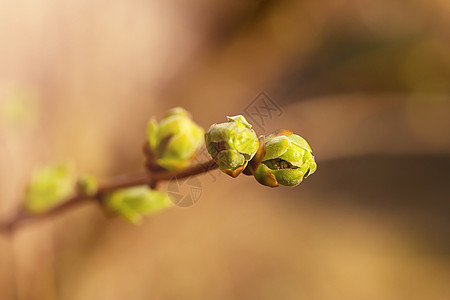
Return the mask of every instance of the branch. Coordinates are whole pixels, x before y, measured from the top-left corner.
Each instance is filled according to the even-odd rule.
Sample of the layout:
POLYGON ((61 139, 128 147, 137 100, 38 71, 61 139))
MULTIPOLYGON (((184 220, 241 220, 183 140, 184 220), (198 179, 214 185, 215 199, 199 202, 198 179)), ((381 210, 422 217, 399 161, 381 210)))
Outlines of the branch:
POLYGON ((3 231, 10 234, 14 233, 17 228, 31 221, 44 220, 59 214, 72 208, 80 204, 95 200, 100 203, 105 194, 119 189, 124 188, 142 185, 148 185, 152 187, 156 186, 158 182, 165 181, 175 178, 184 178, 201 174, 217 168, 219 166, 212 160, 192 166, 180 171, 163 171, 151 173, 144 173, 122 176, 116 178, 107 183, 100 185, 96 194, 90 197, 82 195, 75 195, 53 208, 43 213, 35 214, 31 214, 24 208, 20 208, 10 220, 2 222, 0 220, 0 232, 3 231))

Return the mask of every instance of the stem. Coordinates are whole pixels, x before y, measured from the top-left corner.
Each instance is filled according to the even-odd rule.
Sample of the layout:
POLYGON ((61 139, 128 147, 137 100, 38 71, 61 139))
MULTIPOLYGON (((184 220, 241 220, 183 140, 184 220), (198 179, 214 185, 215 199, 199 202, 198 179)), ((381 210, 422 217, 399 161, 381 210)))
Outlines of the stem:
POLYGON ((43 213, 37 214, 31 214, 24 208, 20 208, 10 220, 2 222, 0 220, 0 232, 3 231, 10 234, 14 233, 16 229, 30 221, 35 221, 47 219, 70 209, 82 203, 85 203, 91 200, 95 200, 101 202, 104 194, 114 191, 118 189, 142 185, 148 185, 151 187, 156 187, 159 182, 169 180, 173 178, 183 178, 198 175, 209 171, 218 168, 218 165, 212 160, 184 169, 180 171, 164 171, 152 173, 144 173, 122 176, 116 178, 104 184, 100 185, 96 194, 92 196, 79 195, 75 195, 53 208, 43 213))

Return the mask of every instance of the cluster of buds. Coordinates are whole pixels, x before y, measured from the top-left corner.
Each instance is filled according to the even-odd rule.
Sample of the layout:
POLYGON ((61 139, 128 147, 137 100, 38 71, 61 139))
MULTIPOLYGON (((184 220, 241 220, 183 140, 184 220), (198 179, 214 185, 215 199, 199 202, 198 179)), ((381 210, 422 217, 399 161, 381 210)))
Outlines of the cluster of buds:
POLYGON ((310 146, 305 139, 287 130, 280 130, 271 134, 266 137, 262 136, 258 139, 251 126, 242 115, 232 117, 228 117, 228 122, 219 124, 213 124, 205 134, 206 147, 209 153, 219 166, 220 170, 233 177, 238 176, 242 172, 247 175, 253 175, 258 182, 264 185, 272 187, 276 187, 281 184, 287 186, 296 186, 305 178, 314 173, 317 168, 310 146))
POLYGON ((227 117, 227 122, 212 125, 204 135, 202 128, 195 123, 184 109, 176 108, 169 111, 157 125, 156 119, 151 120, 148 126, 148 141, 144 149, 147 157, 147 167, 150 171, 169 170, 179 170, 188 167, 203 143, 203 135, 207 151, 219 167, 221 171, 234 178, 243 173, 247 175, 253 175, 258 182, 266 186, 275 187, 279 185, 296 186, 305 178, 314 173, 317 167, 310 147, 305 139, 287 130, 280 130, 266 136, 262 136, 258 138, 250 123, 241 115, 227 117))
MULTIPOLYGON (((263 185, 271 187, 283 186, 295 186, 301 183, 303 179, 314 173, 317 168, 310 146, 303 138, 287 130, 282 130, 258 138, 250 123, 241 115, 227 117, 227 122, 212 125, 205 134, 203 128, 196 124, 189 113, 181 108, 174 108, 166 113, 159 123, 151 118, 147 128, 147 140, 144 148, 147 169, 151 172, 178 171, 188 168, 204 143, 208 152, 221 171, 234 178, 242 173, 254 176, 257 181, 263 185)), ((74 186, 70 165, 56 165, 42 168, 36 171, 27 188, 25 206, 30 213, 42 213, 60 204, 70 196, 96 198, 110 210, 134 223, 139 223, 143 215, 154 213, 172 205, 169 196, 165 193, 155 190, 156 185, 121 188, 105 193, 100 189, 96 178, 88 174, 80 177, 74 186)))

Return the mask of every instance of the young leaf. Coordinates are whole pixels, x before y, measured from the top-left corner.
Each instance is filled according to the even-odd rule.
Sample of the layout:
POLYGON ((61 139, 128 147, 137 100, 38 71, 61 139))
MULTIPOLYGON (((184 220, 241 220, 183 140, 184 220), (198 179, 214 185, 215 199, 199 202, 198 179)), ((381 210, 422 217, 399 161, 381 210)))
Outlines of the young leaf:
POLYGON ((59 164, 44 167, 36 170, 26 190, 25 201, 25 208, 32 213, 42 213, 62 202, 72 194, 74 186, 72 181, 71 168, 69 164, 59 164))
POLYGON ((134 224, 139 224, 142 220, 143 216, 153 214, 173 205, 168 195, 160 191, 152 190, 146 186, 137 186, 118 190, 111 193, 105 198, 105 206, 123 217, 134 224))

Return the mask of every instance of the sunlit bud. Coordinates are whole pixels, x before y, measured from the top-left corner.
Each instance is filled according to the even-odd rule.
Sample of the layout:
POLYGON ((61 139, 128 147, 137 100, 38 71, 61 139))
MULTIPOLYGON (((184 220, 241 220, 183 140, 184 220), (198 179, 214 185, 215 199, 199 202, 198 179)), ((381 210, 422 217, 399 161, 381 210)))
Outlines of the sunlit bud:
POLYGON ((205 135, 206 148, 221 170, 225 173, 233 177, 237 177, 245 168, 247 164, 254 156, 258 148, 259 144, 258 139, 252 127, 242 115, 238 115, 233 117, 228 117, 228 122, 217 124, 213 124, 209 129, 205 135))
POLYGON ((265 139, 264 155, 261 160, 252 172, 257 181, 266 186, 275 187, 279 185, 294 186, 300 184, 302 180, 315 172, 317 168, 311 149, 305 139, 287 130, 281 130, 272 134, 268 135, 265 139))
POLYGON ((163 168, 167 170, 177 170, 185 168, 189 165, 203 143, 204 130, 194 122, 188 112, 181 108, 177 107, 167 112, 163 118, 158 124, 155 119, 151 119, 147 127, 148 149, 146 152, 149 168, 163 168))

